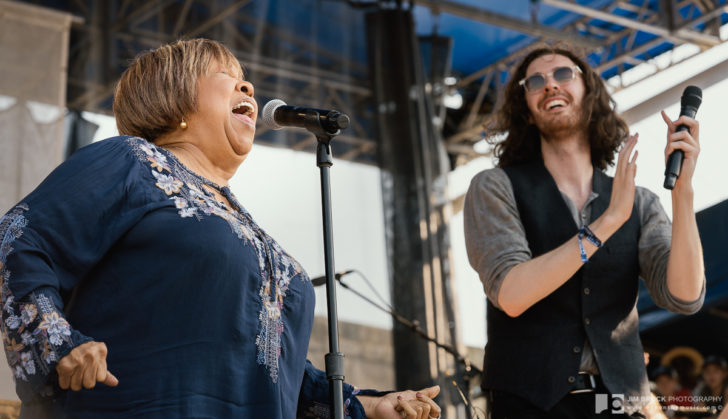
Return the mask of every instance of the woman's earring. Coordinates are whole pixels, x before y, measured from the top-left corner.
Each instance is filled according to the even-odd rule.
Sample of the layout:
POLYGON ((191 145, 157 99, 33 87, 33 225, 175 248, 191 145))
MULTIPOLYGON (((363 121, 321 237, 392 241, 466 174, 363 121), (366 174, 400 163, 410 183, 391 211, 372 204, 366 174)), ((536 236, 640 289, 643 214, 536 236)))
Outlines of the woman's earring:
POLYGON ((184 120, 182 120, 179 125, 182 130, 187 129, 188 125, 187 124, 184 120))

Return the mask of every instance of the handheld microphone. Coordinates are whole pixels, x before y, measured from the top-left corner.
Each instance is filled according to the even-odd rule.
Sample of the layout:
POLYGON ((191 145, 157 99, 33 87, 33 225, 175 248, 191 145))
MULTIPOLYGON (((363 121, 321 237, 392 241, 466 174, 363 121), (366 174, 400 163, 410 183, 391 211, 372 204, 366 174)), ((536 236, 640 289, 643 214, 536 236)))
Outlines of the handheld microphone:
MULTIPOLYGON (((702 92, 700 88, 695 86, 687 86, 684 91, 681 98, 681 107, 680 116, 685 115, 694 118, 702 101, 702 92)), ((665 172, 664 188, 671 190, 674 188, 677 179, 680 174, 684 155, 683 150, 675 150, 669 155, 665 172)), ((676 127, 676 132, 685 131, 689 129, 686 125, 682 124, 676 127)))
MULTIPOLYGON (((326 275, 324 275, 311 279, 312 284, 315 288, 317 286, 324 285, 326 282, 326 275)), ((336 280, 340 280, 340 278, 351 273, 355 272, 355 270, 345 270, 347 271, 342 271, 334 274, 334 276, 336 280)))
POLYGON ((276 130, 286 127, 299 127, 315 131, 322 128, 326 132, 330 134, 337 134, 340 130, 345 129, 349 126, 349 116, 334 110, 324 110, 309 108, 290 106, 280 99, 273 99, 266 104, 263 109, 263 122, 272 129, 276 130))

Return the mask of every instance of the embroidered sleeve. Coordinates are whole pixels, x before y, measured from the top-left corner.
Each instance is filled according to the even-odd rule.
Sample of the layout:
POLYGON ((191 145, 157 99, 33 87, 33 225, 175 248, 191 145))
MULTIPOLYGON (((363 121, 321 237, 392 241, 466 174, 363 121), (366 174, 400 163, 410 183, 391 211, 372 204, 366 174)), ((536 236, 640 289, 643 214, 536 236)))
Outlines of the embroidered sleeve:
POLYGON ((55 369, 56 363, 75 347, 92 339, 71 326, 64 315, 64 299, 101 258, 126 229, 140 217, 145 210, 133 192, 134 167, 139 165, 122 141, 108 141, 103 144, 96 143, 81 150, 53 171, 32 193, 0 219, 0 327, 7 359, 14 376, 18 396, 25 402, 41 396, 50 396, 57 390, 55 369))
MULTIPOLYGON (((329 384, 325 372, 317 369, 307 360, 299 397, 297 413, 297 419, 311 419, 315 418, 326 419, 330 417, 330 405, 329 384)), ((363 407, 355 396, 359 391, 349 384, 344 383, 343 388, 344 410, 344 415, 346 419, 365 419, 366 417, 363 407)))
POLYGON ((8 258, 12 256, 14 240, 21 238, 27 225, 27 220, 23 215, 29 208, 24 204, 20 204, 0 220, 0 238, 2 245, 0 249, 0 298, 3 306, 0 316, 4 347, 8 363, 13 373, 18 393, 22 400, 31 400, 37 395, 50 395, 53 391, 47 378, 53 375, 55 364, 76 346, 91 339, 72 329, 53 301, 55 291, 51 289, 39 289, 17 299, 9 287, 13 273, 6 265, 8 258))

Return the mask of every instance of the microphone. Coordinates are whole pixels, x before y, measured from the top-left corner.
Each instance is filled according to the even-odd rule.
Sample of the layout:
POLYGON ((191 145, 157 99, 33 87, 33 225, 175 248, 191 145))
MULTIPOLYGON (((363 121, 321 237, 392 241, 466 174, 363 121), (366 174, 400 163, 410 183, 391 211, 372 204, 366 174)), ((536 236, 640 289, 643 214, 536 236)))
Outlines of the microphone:
MULTIPOLYGON (((685 115, 694 118, 702 101, 702 92, 700 88, 692 85, 686 87, 681 98, 681 107, 680 116, 685 115)), ((680 174, 684 155, 683 150, 675 150, 669 155, 665 172, 664 188, 671 190, 674 188, 677 179, 680 174)), ((686 131, 690 128, 682 124, 676 127, 676 132, 686 131)))
MULTIPOLYGON (((318 286, 323 285, 326 283, 326 275, 324 275, 311 279, 311 281, 314 287, 318 286)), ((334 276, 336 280, 340 280, 340 278, 351 273, 355 272, 355 270, 345 270, 347 271, 342 271, 334 274, 334 276)))
POLYGON ((349 125, 349 116, 334 110, 324 110, 309 108, 290 106, 280 99, 273 99, 266 104, 263 109, 263 122, 274 131, 286 127, 296 127, 305 128, 315 132, 322 129, 329 134, 337 134, 339 130, 346 129, 349 125))

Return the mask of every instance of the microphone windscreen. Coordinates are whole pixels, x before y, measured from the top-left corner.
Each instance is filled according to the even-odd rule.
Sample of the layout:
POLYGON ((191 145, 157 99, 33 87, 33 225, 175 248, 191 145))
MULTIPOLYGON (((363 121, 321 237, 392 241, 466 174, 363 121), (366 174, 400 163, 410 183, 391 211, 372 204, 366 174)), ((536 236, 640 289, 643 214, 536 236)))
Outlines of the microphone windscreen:
POLYGON ((274 99, 265 104, 263 111, 263 123, 273 130, 278 130, 284 127, 275 122, 274 115, 276 110, 281 106, 285 106, 287 104, 285 102, 279 99, 274 99))
POLYGON ((681 99, 681 107, 691 107, 697 109, 700 105, 702 101, 702 91, 699 87, 690 85, 692 86, 687 86, 683 92, 681 99))

